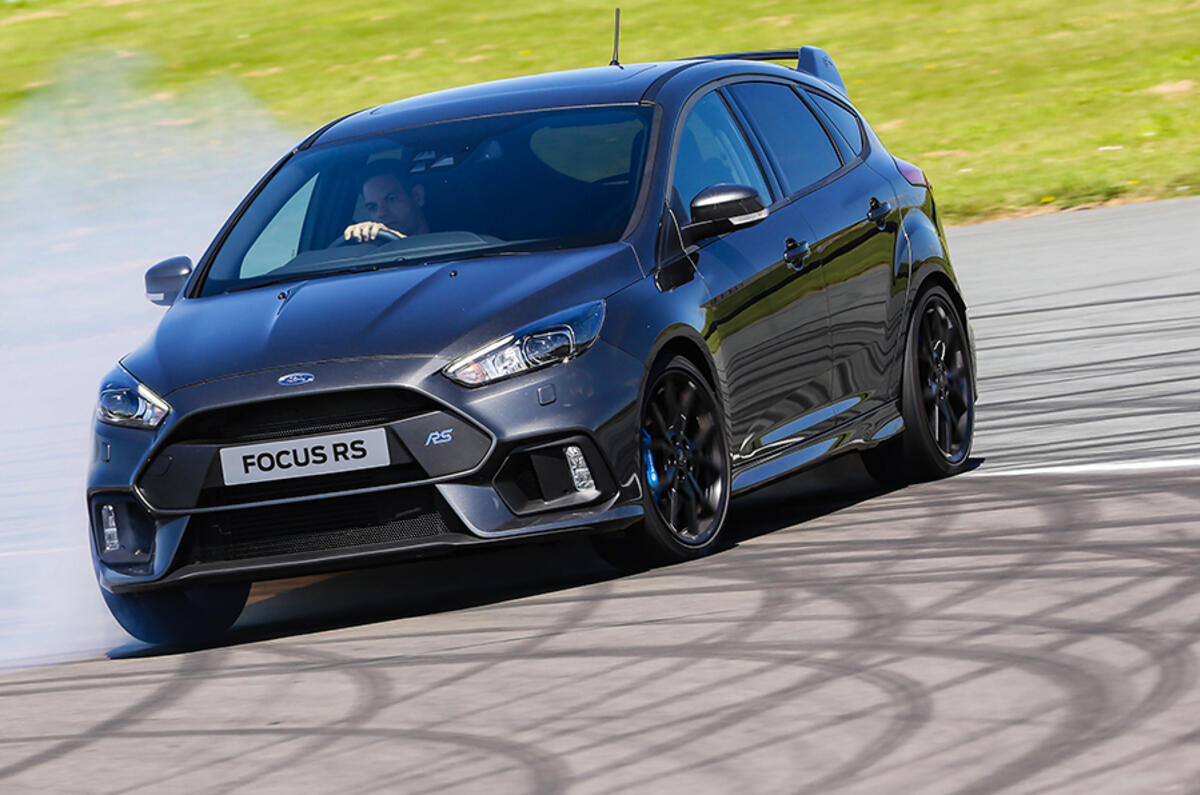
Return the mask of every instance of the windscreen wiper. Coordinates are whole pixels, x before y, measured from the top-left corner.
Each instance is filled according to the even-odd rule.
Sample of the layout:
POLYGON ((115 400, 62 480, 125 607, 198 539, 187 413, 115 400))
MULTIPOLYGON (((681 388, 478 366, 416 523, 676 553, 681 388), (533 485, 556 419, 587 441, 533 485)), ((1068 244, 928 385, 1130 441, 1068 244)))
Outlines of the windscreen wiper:
POLYGON ((225 291, 226 294, 243 291, 295 281, 358 273, 369 272, 397 266, 405 263, 405 259, 390 259, 384 262, 332 270, 321 271, 299 272, 251 284, 231 288, 225 291))

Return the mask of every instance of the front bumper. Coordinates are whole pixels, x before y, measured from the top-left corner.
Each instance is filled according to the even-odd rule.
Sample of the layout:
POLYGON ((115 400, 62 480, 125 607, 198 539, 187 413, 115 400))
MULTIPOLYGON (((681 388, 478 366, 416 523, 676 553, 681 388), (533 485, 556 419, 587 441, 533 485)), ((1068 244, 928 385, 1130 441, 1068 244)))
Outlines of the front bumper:
POLYGON ((576 360, 477 389, 462 388, 441 376, 442 361, 425 357, 393 357, 308 364, 223 378, 164 394, 174 410, 157 432, 95 424, 95 452, 87 487, 95 566, 100 585, 112 591, 148 590, 179 583, 226 579, 261 579, 348 568, 555 533, 613 529, 631 524, 642 516, 637 469, 637 400, 644 364, 602 341, 576 360), (351 403, 348 395, 405 395, 397 414, 349 413, 353 429, 386 428, 392 464, 383 468, 241 486, 223 484, 219 449, 261 439, 308 435, 305 424, 272 423, 273 407, 351 403), (596 490, 580 493, 555 482, 553 458, 569 443, 581 447, 596 479, 596 490), (114 505, 121 547, 105 552, 100 505, 114 505), (300 367, 316 376, 311 384, 279 387, 278 377, 300 367), (423 445, 434 428, 451 428, 461 445, 423 445))

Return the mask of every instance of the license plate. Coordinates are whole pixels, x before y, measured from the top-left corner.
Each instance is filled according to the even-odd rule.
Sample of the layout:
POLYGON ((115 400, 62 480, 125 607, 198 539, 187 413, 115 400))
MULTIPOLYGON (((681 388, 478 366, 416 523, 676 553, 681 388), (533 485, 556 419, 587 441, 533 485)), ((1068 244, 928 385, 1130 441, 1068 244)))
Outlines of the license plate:
POLYGON ((382 428, 225 448, 219 451, 225 486, 313 476, 386 466, 390 464, 386 430, 382 428))

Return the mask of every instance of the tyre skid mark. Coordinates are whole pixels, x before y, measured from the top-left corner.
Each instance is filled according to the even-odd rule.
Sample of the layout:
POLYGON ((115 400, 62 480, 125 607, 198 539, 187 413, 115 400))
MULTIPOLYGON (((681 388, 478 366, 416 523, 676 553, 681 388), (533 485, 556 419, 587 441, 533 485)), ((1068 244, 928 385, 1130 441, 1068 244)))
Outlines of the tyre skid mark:
POLYGON ((0 781, 15 776, 75 752, 102 738, 110 736, 128 723, 140 721, 179 700, 201 682, 194 674, 213 666, 213 659, 217 654, 210 652, 182 657, 175 671, 168 674, 164 683, 113 715, 90 726, 84 731, 63 737, 49 748, 36 752, 25 758, 0 768, 0 781))
MULTIPOLYGON (((295 644, 283 644, 264 647, 263 651, 285 657, 311 661, 333 666, 331 670, 349 677, 356 685, 358 692, 358 703, 341 719, 333 721, 332 725, 358 728, 366 725, 380 713, 389 702, 392 682, 378 670, 351 665, 351 658, 324 650, 308 649, 295 644)), ((212 786, 211 792, 235 791, 252 787, 274 773, 311 758, 324 747, 327 741, 324 737, 304 738, 292 753, 260 766, 256 766, 248 773, 212 786)), ((257 751, 247 750, 238 756, 253 758, 257 751)))
MULTIPOLYGON (((202 727, 176 737, 239 736, 288 745, 291 764, 344 742, 389 743, 409 732, 462 737, 461 754, 478 748, 489 757, 443 775, 446 755, 419 749, 420 764, 378 771, 373 786, 476 787, 490 775, 517 771, 542 791, 558 791, 601 774, 566 767, 567 759, 601 760, 645 782, 668 785, 677 774, 703 775, 710 783, 741 756, 838 734, 862 739, 793 788, 821 791, 873 782, 968 752, 969 748, 1024 726, 1023 741, 962 790, 978 793, 1052 779, 1057 766, 1126 735, 1178 704, 1196 683, 1195 649, 1200 621, 1163 636, 1158 617, 1200 593, 1200 542, 1182 534, 1193 522, 1194 480, 1165 478, 1161 488, 1180 504, 1147 501, 1138 541, 1118 540, 1128 522, 1107 518, 1105 506, 1145 494, 1136 484, 1059 485, 1015 478, 977 487, 977 495, 954 497, 943 483, 818 518, 802 529, 758 536, 710 560, 524 599, 495 610, 507 620, 457 631, 416 632, 400 653, 364 656, 338 646, 364 637, 340 630, 290 645, 275 640, 259 645, 286 662, 219 656, 216 667, 192 673, 193 687, 214 679, 349 676, 359 694, 340 725, 241 730, 202 727), (941 744, 899 756, 946 707, 1007 671, 1024 672, 1047 684, 1051 692, 1035 700, 1015 700, 1013 713, 941 744), (875 687, 886 695, 750 743, 740 739, 695 758, 646 769, 648 761, 697 747, 696 739, 754 725, 844 681, 875 687), (604 718, 635 721, 618 733, 570 739, 617 694, 631 697, 629 714, 604 718), (716 710, 704 709, 706 690, 735 694, 742 685, 806 670, 802 677, 716 710), (1134 649, 1136 663, 1105 665, 1069 649, 1095 637, 1134 649), (533 680, 509 692, 490 692, 487 683, 514 670, 545 668, 572 673, 543 687, 533 680), (961 661, 975 666, 940 680, 906 675, 895 668, 920 659, 961 661), (466 710, 424 710, 415 699, 470 687, 485 695, 466 710), (1035 588, 1051 582, 1067 592, 1031 600, 1034 609, 1021 613, 1004 609, 1005 587, 1035 588), (386 689, 420 668, 446 674, 397 696, 386 689), (655 626, 696 629, 681 643, 646 644, 655 626), (920 535, 863 539, 886 516, 920 535), (1049 635, 1037 648, 1009 649, 1000 634, 1049 635), (521 700, 550 696, 541 714, 511 720, 521 700), (503 727, 507 737, 451 730, 465 721, 503 727), (980 532, 964 517, 976 502, 997 530, 980 532), (1065 615, 1103 600, 1114 606, 1099 619, 1065 615), (664 714, 650 738, 636 720, 645 709, 664 714), (632 621, 632 599, 645 601, 655 613, 632 621), (416 725, 379 726, 412 708, 416 725), (931 600, 908 598, 940 584, 951 585, 931 600), (663 677, 681 677, 684 686, 658 692, 663 677), (913 642, 915 632, 934 632, 937 643, 913 642), (729 673, 714 677, 704 664, 725 664, 729 673), (517 746, 492 753, 488 741, 517 746), (717 608, 680 612, 678 604, 717 608), (529 766, 536 759, 553 760, 540 770, 529 766), (1006 522, 1014 508, 1027 512, 1006 522), (848 537, 830 540, 830 529, 848 537)), ((114 687, 170 689, 178 674, 130 672, 131 676, 41 676, 3 683, 0 698, 97 691, 114 687)), ((136 740, 140 718, 117 713, 98 739, 74 733, 0 737, 0 748, 30 750, 17 773, 72 753, 79 742, 136 740)), ((252 764, 238 785, 264 784, 288 764, 252 764)), ((242 765, 256 755, 248 749, 222 758, 242 765)), ((212 658, 213 650, 183 658, 212 658)))

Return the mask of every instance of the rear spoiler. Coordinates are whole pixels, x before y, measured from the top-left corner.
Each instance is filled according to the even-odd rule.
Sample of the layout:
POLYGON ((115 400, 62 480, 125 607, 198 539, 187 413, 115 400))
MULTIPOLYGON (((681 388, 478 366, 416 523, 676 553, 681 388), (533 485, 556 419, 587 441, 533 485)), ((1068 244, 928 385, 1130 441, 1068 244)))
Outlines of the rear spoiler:
POLYGON ((824 81, 848 99, 848 94, 843 80, 831 57, 822 49, 810 46, 805 46, 797 50, 770 50, 700 56, 694 60, 741 60, 764 61, 796 60, 796 69, 824 81))

